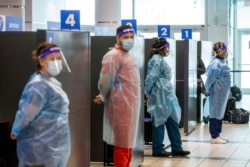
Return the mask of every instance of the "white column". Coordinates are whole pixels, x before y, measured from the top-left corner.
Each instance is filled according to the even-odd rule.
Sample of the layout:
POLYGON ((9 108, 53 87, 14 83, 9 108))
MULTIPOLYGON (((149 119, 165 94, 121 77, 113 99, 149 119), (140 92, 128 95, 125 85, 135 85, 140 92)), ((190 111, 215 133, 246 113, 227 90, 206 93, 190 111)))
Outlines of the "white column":
POLYGON ((219 41, 226 42, 224 43, 228 44, 228 40, 229 24, 228 14, 229 14, 228 0, 220 0, 218 1, 206 0, 206 14, 205 12, 206 18, 205 24, 206 26, 206 33, 207 31, 206 38, 207 40, 212 42, 215 43, 219 41))
POLYGON ((112 27, 117 28, 121 23, 121 0, 95 0, 95 24, 96 26, 105 27, 112 27))
POLYGON ((26 30, 36 31, 38 29, 47 29, 47 21, 55 21, 59 22, 60 20, 60 10, 64 10, 65 8, 65 0, 25 0, 26 5, 26 15, 28 15, 28 17, 26 17, 26 24, 27 28, 26 30))
POLYGON ((25 25, 24 27, 25 19, 25 0, 0 0, 0 15, 2 15, 18 17, 22 18, 23 22, 23 31, 25 28, 24 29, 25 25))

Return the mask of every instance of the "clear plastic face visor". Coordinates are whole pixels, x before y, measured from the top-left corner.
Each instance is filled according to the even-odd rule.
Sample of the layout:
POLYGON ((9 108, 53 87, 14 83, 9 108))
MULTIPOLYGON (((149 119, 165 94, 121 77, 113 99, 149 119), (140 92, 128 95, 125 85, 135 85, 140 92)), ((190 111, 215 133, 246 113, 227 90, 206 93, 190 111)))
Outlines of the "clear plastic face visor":
POLYGON ((129 29, 125 29, 119 32, 118 32, 117 36, 120 37, 125 34, 131 33, 135 34, 134 30, 131 28, 127 28, 129 29))
POLYGON ((175 54, 172 48, 170 46, 168 51, 169 53, 168 52, 169 56, 173 56, 174 58, 175 54))
POLYGON ((58 72, 67 72, 71 73, 71 70, 67 62, 67 60, 66 60, 62 51, 59 47, 52 47, 47 49, 46 49, 42 51, 39 57, 39 58, 44 59, 45 59, 45 57, 53 53, 60 53, 60 56, 53 55, 53 59, 52 60, 54 61, 49 60, 50 62, 54 62, 55 63, 54 66, 58 72))
POLYGON ((152 50, 157 51, 162 50, 160 49, 166 48, 166 52, 167 50, 166 55, 167 56, 172 53, 171 52, 170 44, 167 42, 166 44, 159 48, 152 48, 152 50))

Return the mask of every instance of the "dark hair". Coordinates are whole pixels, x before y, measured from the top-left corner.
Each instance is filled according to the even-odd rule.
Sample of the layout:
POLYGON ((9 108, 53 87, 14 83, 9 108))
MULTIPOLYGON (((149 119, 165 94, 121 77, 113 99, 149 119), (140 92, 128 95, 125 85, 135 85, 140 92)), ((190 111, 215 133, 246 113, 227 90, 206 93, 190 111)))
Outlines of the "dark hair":
POLYGON ((163 46, 169 43, 168 42, 166 39, 167 38, 153 38, 153 40, 154 40, 151 48, 151 52, 149 58, 153 58, 151 57, 155 54, 159 54, 160 51, 164 49, 164 48, 163 46))
POLYGON ((221 42, 218 42, 214 44, 213 47, 213 51, 217 52, 216 53, 216 56, 223 57, 225 56, 221 54, 221 49, 224 45, 225 47, 225 43, 221 42))
POLYGON ((116 30, 116 37, 122 30, 126 29, 133 28, 129 25, 123 25, 119 26, 116 30))
POLYGON ((44 42, 40 44, 39 44, 36 49, 32 51, 32 58, 36 61, 37 65, 36 63, 38 69, 40 70, 41 68, 41 66, 38 60, 39 57, 42 51, 49 48, 56 47, 57 47, 57 45, 53 43, 44 42))

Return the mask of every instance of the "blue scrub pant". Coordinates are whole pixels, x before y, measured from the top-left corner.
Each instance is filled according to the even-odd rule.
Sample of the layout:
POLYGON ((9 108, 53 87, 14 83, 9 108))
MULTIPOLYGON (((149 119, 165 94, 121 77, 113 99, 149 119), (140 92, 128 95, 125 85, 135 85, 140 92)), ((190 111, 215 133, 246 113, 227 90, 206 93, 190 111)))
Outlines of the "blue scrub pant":
POLYGON ((172 153, 176 153, 181 151, 183 150, 182 146, 181 137, 179 129, 179 124, 170 117, 169 117, 166 122, 166 123, 157 127, 156 128, 153 124, 152 129, 152 142, 153 150, 152 148, 153 154, 161 153, 165 151, 165 147, 163 143, 164 139, 164 131, 165 133, 164 124, 166 127, 168 135, 171 145, 172 153))
POLYGON ((220 136, 220 134, 222 131, 222 120, 219 120, 215 118, 210 118, 209 121, 209 127, 210 133, 212 138, 216 138, 220 136))

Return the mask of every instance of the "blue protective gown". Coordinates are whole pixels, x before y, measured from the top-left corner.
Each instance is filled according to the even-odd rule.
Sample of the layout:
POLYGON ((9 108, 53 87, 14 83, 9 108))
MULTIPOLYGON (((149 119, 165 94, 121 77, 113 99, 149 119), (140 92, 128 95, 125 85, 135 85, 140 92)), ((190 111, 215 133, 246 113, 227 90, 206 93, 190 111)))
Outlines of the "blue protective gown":
POLYGON ((103 140, 110 144, 118 147, 127 148, 133 148, 135 144, 136 140, 139 118, 141 99, 141 94, 140 77, 139 68, 135 57, 127 52, 116 48, 114 48, 106 53, 102 61, 102 67, 98 84, 98 88, 103 101, 104 101, 103 140))
POLYGON ((181 113, 181 109, 179 105, 178 100, 174 92, 174 88, 171 82, 172 73, 170 67, 161 55, 157 54, 156 54, 149 60, 148 64, 147 75, 145 81, 145 87, 144 92, 146 96, 147 94, 147 112, 149 112, 153 118, 155 127, 156 126, 163 125, 167 120, 170 117, 179 124, 181 113))
POLYGON ((12 131, 17 137, 17 151, 19 162, 19 167, 28 166, 42 165, 46 167, 66 167, 70 152, 70 137, 68 119, 69 108, 68 110, 69 102, 68 97, 61 87, 61 83, 53 77, 48 77, 36 72, 31 77, 24 89, 21 97, 12 129, 12 131))
POLYGON ((206 78, 205 86, 206 92, 209 93, 209 118, 214 118, 218 120, 221 120, 224 116, 227 102, 230 91, 231 81, 230 68, 225 61, 221 58, 215 57, 216 58, 212 59, 206 70, 207 80, 206 78))

